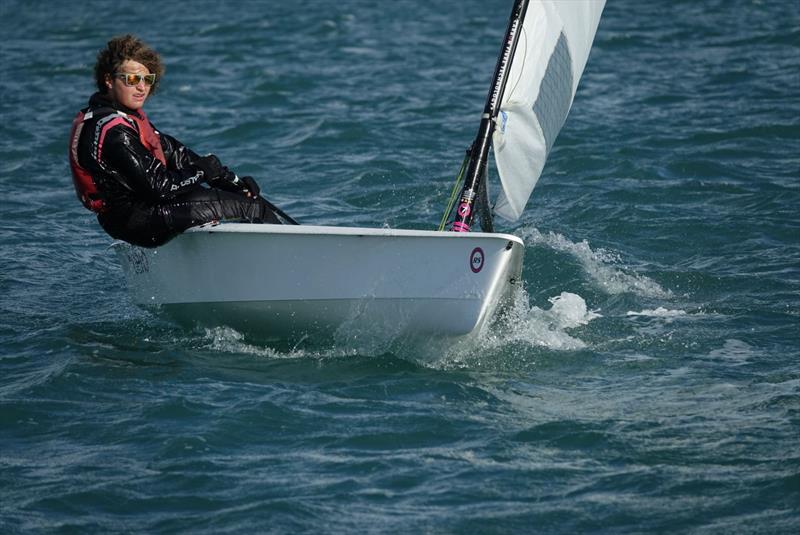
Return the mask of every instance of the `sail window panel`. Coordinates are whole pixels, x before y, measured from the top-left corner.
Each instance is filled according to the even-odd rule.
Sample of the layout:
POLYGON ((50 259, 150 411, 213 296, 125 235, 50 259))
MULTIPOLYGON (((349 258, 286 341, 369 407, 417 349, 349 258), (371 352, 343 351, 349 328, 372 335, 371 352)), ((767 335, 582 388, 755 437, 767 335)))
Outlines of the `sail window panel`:
POLYGON ((572 59, 565 34, 561 32, 552 55, 550 56, 538 96, 533 106, 533 110, 538 120, 546 141, 547 151, 549 153, 561 128, 564 124, 572 103, 573 75, 572 59))

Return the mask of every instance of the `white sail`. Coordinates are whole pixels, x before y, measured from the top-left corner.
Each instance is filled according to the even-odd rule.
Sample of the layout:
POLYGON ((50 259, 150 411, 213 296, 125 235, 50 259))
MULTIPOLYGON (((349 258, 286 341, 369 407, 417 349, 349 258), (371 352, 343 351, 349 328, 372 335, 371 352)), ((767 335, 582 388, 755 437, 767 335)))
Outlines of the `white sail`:
POLYGON ((519 218, 543 169, 548 154, 567 117, 589 54, 604 5, 606 0, 532 0, 529 4, 501 105, 493 138, 494 154, 503 189, 495 205, 495 214, 512 221, 519 218))

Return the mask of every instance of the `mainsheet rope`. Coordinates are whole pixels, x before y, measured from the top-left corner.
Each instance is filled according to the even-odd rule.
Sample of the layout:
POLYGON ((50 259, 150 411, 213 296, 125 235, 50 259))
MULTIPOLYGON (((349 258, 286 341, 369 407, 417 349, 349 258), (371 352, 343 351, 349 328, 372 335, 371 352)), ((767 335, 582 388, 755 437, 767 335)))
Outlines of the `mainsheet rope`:
POLYGON ((460 186, 463 180, 464 174, 470 155, 471 150, 467 150, 460 169, 457 175, 447 206, 437 231, 443 231, 449 218, 459 192, 460 192, 460 186))

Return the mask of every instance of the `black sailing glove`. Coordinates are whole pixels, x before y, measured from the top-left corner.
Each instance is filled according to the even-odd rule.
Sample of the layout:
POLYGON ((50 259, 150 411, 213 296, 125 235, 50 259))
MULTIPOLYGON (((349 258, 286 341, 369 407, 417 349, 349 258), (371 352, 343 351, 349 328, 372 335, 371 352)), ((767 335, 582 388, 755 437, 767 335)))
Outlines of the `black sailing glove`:
POLYGON ((251 197, 258 197, 260 193, 260 188, 257 183, 252 176, 244 176, 239 179, 244 183, 245 190, 246 194, 248 192, 251 197))
POLYGON ((192 164, 196 167, 203 173, 203 177, 209 185, 215 186, 215 182, 219 180, 226 174, 227 170, 221 163, 219 159, 214 154, 210 154, 199 158, 192 164))
POLYGON ((204 178, 208 184, 214 188, 236 193, 241 193, 251 197, 255 197, 259 195, 260 189, 258 185, 252 177, 248 176, 240 178, 227 168, 222 165, 218 158, 214 155, 208 155, 195 160, 194 165, 203 172, 204 178))
POLYGON ((248 176, 243 177, 239 177, 225 167, 225 172, 223 176, 218 179, 213 183, 213 187, 227 191, 243 194, 249 197, 256 197, 260 192, 260 188, 252 177, 248 176))
POLYGON ((244 186, 241 180, 232 172, 227 167, 223 167, 223 171, 221 175, 215 179, 211 184, 215 188, 236 193, 242 193, 244 186))

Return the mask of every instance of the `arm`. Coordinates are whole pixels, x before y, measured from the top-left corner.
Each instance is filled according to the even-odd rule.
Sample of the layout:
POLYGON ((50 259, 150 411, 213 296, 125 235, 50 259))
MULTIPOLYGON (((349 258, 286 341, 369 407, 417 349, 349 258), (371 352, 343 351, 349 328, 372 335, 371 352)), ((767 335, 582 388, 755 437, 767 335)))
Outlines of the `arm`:
MULTIPOLYGON (((165 166, 143 146, 136 131, 126 125, 119 124, 107 129, 100 153, 96 156, 101 159, 100 165, 112 169, 125 181, 124 185, 138 196, 153 201, 166 200, 199 186, 202 181, 202 175, 197 168, 190 164, 188 149, 184 148, 184 155, 180 167, 165 166)), ((169 162, 182 151, 171 151, 169 162)))
POLYGON ((167 161, 167 165, 169 169, 183 169, 192 166, 200 157, 194 152, 172 136, 160 132, 161 145, 167 161))
MULTIPOLYGON (((181 169, 193 166, 199 167, 206 172, 205 181, 213 188, 245 194, 249 197, 257 197, 260 192, 260 188, 251 176, 238 177, 226 167, 221 167, 217 169, 210 168, 200 160, 208 158, 199 156, 172 136, 160 133, 161 143, 169 169, 181 169)), ((221 166, 219 160, 215 158, 216 162, 221 166)))

